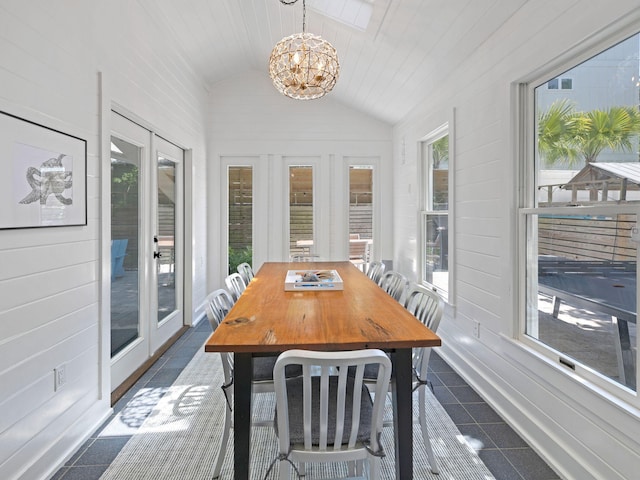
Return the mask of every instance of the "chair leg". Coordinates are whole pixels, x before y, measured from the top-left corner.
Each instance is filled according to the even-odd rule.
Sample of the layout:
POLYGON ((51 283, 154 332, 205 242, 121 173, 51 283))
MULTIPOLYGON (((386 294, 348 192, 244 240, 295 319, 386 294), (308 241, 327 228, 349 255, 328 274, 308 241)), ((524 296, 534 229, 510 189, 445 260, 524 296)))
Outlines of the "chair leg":
POLYGON ((357 477, 359 478, 363 476, 363 461, 361 460, 355 460, 347 462, 348 474, 349 478, 353 477, 357 477))
POLYGON ((432 473, 439 474, 439 470, 437 465, 428 433, 426 415, 425 404, 426 400, 425 385, 421 385, 419 388, 419 403, 418 407, 419 413, 419 421, 426 450, 432 473))
POLYGON ((279 465, 279 480, 288 480, 290 477, 290 465, 289 461, 285 460, 280 460, 279 465))
POLYGON ((214 480, 219 478, 222 466, 227 449, 230 432, 232 425, 232 412, 228 405, 225 408, 225 417, 223 431, 223 435, 220 448, 215 464, 212 477, 214 480))
MULTIPOLYGON (((368 465, 364 467, 367 469, 368 467, 368 475, 365 477, 371 480, 380 480, 380 458, 375 456, 369 456, 368 461, 368 465)), ((364 477, 365 472, 361 473, 364 477)))

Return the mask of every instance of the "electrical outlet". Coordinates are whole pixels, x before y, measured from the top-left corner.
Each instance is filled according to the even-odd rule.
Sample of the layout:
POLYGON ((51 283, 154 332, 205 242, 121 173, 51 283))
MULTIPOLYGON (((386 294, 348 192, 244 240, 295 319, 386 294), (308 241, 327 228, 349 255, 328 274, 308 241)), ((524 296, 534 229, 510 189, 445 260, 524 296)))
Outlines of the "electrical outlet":
POLYGON ((473 334, 475 338, 479 338, 480 336, 480 322, 474 320, 473 323, 473 334))
POLYGON ((58 391, 63 385, 65 385, 67 380, 66 375, 66 364, 62 364, 54 369, 54 391, 58 391))

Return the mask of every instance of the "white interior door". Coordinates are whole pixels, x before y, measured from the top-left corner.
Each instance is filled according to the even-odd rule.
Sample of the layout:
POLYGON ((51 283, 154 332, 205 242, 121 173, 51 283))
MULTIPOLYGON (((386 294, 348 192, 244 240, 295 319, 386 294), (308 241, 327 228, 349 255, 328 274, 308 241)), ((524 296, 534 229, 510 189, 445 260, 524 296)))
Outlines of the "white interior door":
POLYGON ((111 315, 111 382, 113 391, 138 369, 168 339, 183 325, 183 176, 184 151, 113 111, 111 146, 111 315))

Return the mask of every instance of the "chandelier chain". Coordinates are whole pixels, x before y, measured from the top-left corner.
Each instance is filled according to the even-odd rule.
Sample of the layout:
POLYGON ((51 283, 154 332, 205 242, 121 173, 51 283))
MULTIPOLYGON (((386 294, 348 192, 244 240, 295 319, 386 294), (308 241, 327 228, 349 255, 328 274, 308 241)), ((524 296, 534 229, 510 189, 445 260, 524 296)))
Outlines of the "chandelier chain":
MULTIPOLYGON (((304 34, 306 31, 306 2, 307 1, 303 0, 303 25, 302 23, 303 31, 304 34)), ((280 0, 281 3, 285 5, 291 5, 295 4, 299 0, 280 0)))

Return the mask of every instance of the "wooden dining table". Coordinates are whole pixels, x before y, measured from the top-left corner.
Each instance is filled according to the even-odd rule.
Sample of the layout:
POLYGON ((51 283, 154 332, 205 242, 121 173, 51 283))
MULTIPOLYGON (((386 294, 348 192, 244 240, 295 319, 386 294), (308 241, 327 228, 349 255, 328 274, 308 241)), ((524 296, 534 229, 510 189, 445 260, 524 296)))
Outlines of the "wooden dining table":
POLYGON ((256 274, 224 320, 205 343, 205 352, 234 352, 234 480, 248 480, 250 471, 251 399, 252 358, 256 356, 275 355, 290 349, 333 351, 378 348, 390 353, 393 366, 393 403, 396 479, 413 480, 412 351, 413 347, 434 347, 442 345, 440 338, 420 322, 399 303, 348 261, 343 262, 265 263, 256 274), (324 289, 297 291, 285 291, 285 278, 288 270, 336 270, 343 281, 343 290, 324 289))

